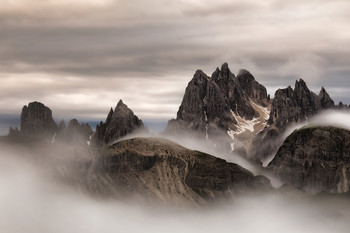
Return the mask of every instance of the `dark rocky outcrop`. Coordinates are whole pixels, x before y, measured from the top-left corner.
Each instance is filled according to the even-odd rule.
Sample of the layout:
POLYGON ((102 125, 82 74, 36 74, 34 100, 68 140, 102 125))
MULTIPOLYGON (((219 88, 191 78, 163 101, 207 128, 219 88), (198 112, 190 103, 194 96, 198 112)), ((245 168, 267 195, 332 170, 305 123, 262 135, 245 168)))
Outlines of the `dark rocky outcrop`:
MULTIPOLYGON (((226 103, 233 112, 238 115, 242 116, 247 119, 252 119, 253 117, 258 115, 253 108, 250 103, 249 99, 249 95, 246 94, 240 84, 241 83, 230 70, 227 63, 224 63, 221 68, 221 70, 217 68, 213 74, 211 79, 219 86, 225 98, 226 103)), ((241 82, 246 77, 241 77, 241 82)), ((248 79, 247 82, 251 82, 248 79)))
POLYGON ((260 84, 256 81, 254 77, 249 71, 243 69, 241 70, 240 70, 237 76, 237 79, 245 93, 253 100, 263 106, 267 106, 268 105, 270 101, 268 97, 266 88, 261 84, 260 84))
POLYGON ((21 135, 30 137, 34 137, 51 138, 57 130, 57 126, 52 116, 52 111, 47 107, 43 104, 39 102, 32 102, 27 105, 23 107, 21 115, 21 122, 20 131, 21 135))
POLYGON ((214 146, 219 145, 220 148, 232 149, 247 156, 251 159, 259 162, 276 153, 284 139, 284 135, 287 129, 312 117, 324 110, 335 108, 347 108, 347 106, 341 103, 337 107, 323 86, 318 95, 311 91, 302 79, 296 80, 294 88, 290 86, 276 91, 274 99, 270 99, 265 87, 257 82, 252 74, 246 70, 240 70, 236 77, 225 62, 221 69, 217 68, 210 78, 199 69, 188 84, 176 118, 169 121, 164 134, 184 135, 184 134, 210 140, 214 146))
POLYGON ((320 102, 321 106, 325 109, 329 108, 333 108, 334 106, 334 102, 331 98, 327 92, 324 88, 323 86, 319 94, 320 102))
POLYGON ((343 129, 332 127, 323 127, 309 126, 297 130, 287 137, 283 144, 279 149, 275 157, 269 165, 270 168, 286 183, 294 187, 302 189, 313 193, 322 192, 340 193, 345 192, 349 192, 350 186, 350 131, 343 129))
POLYGON ((134 114, 132 110, 131 110, 120 100, 117 105, 114 111, 113 111, 112 107, 104 123, 101 121, 99 125, 97 125, 95 134, 92 139, 92 142, 97 145, 106 144, 113 142, 122 137, 136 130, 144 132, 148 131, 146 127, 144 126, 142 121, 134 114))
POLYGON ((89 125, 90 124, 84 123, 80 124, 77 119, 73 119, 71 120, 70 120, 67 126, 65 126, 65 122, 63 121, 60 122, 56 136, 55 135, 55 140, 71 144, 81 144, 86 145, 89 140, 90 140, 90 136, 92 135, 93 131, 89 125))
POLYGON ((218 85, 199 69, 195 74, 193 78, 189 83, 186 89, 182 103, 178 111, 176 120, 169 121, 167 128, 165 132, 170 134, 174 132, 184 134, 195 135, 203 138, 207 135, 213 135, 220 133, 220 129, 230 128, 234 128, 236 121, 231 113, 230 109, 225 101, 225 97, 218 85))
POLYGON ((267 127, 256 136, 253 140, 252 146, 249 153, 251 158, 258 160, 263 160, 267 157, 277 152, 277 150, 282 143, 284 138, 282 137, 287 128, 299 123, 306 121, 309 118, 314 116, 321 111, 335 107, 334 102, 323 87, 318 95, 309 90, 304 80, 300 79, 299 81, 296 81, 294 89, 290 87, 283 89, 278 89, 275 94, 275 97, 272 101, 272 105, 267 127))
POLYGON ((294 91, 290 86, 285 89, 280 89, 276 91, 274 101, 273 99, 272 106, 269 121, 270 125, 275 123, 278 126, 283 126, 291 122, 301 122, 305 120, 309 117, 313 116, 321 110, 327 108, 334 107, 334 102, 330 98, 326 91, 322 88, 320 95, 320 97, 322 93, 322 99, 317 95, 309 90, 304 80, 300 79, 299 81, 296 81, 294 91), (330 104, 332 101, 333 105, 330 104), (327 96, 327 99, 324 97, 327 96))
POLYGON ((203 71, 199 70, 196 72, 193 78, 188 84, 181 104, 177 113, 177 118, 169 121, 165 133, 168 134, 187 134, 201 138, 214 139, 220 135, 219 141, 231 141, 227 134, 227 130, 236 130, 239 123, 235 116, 238 116, 243 119, 251 120, 255 117, 259 117, 260 113, 252 106, 252 101, 259 105, 266 107, 269 103, 265 88, 257 82, 251 74, 247 71, 242 70, 237 77, 230 71, 227 63, 223 63, 220 70, 218 67, 211 77, 207 76, 203 71))
POLYGON ((152 138, 136 138, 122 141, 108 147, 105 152, 98 157, 98 161, 94 165, 95 179, 91 181, 93 185, 91 188, 102 195, 112 195, 123 192, 126 196, 137 193, 162 201, 173 203, 193 202, 191 203, 202 205, 214 200, 218 200, 223 197, 231 197, 235 194, 245 193, 252 190, 262 190, 270 188, 269 180, 261 176, 255 176, 250 172, 237 165, 201 152, 189 150, 168 140, 152 138))

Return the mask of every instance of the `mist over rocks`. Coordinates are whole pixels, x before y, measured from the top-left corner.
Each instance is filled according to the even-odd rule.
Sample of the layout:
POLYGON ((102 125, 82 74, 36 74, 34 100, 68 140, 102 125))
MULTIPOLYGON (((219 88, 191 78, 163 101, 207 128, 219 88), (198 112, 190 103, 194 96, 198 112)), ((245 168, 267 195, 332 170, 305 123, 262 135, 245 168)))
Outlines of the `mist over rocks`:
POLYGON ((127 196, 138 193, 145 198, 150 198, 154 200, 166 203, 201 205, 206 205, 214 201, 218 201, 224 198, 231 198, 244 193, 258 191, 267 191, 271 189, 270 182, 266 177, 260 176, 255 176, 250 172, 236 164, 226 162, 225 160, 197 151, 190 150, 168 140, 157 138, 134 138, 121 141, 107 147, 104 152, 100 154, 93 166, 94 176, 89 179, 89 188, 98 194, 102 195, 113 196, 116 194, 122 196, 127 196))
POLYGON ((89 140, 93 132, 89 124, 85 123, 80 124, 77 119, 70 120, 67 126, 63 120, 57 125, 53 118, 53 115, 51 109, 42 103, 36 101, 24 106, 22 110, 21 115, 20 123, 21 125, 20 129, 11 127, 10 127, 8 136, 13 140, 24 140, 29 139, 30 141, 34 140, 40 141, 44 140, 49 141, 52 143, 59 142, 71 144, 82 145, 86 145, 89 140))
POLYGON ((281 178, 283 182, 297 188, 313 193, 323 192, 340 193, 349 192, 350 188, 350 131, 345 129, 332 127, 318 126, 309 125, 295 131, 291 135, 287 137, 283 144, 279 149, 275 157, 268 166, 281 178))
POLYGON ((18 127, 12 128, 14 127, 10 127, 9 130, 8 136, 11 137, 16 137, 20 135, 20 131, 19 131, 18 127))
POLYGON ((267 127, 258 134, 252 141, 252 146, 248 153, 250 157, 258 161, 263 161, 269 156, 276 153, 278 148, 282 144, 283 136, 287 128, 303 122, 321 112, 326 110, 338 108, 334 103, 334 102, 326 91, 323 86, 318 96, 310 90, 303 79, 298 80, 296 80, 294 89, 289 86, 286 88, 277 90, 271 104, 271 111, 267 127))
POLYGON ((67 126, 66 126, 64 121, 61 121, 58 127, 57 134, 56 132, 55 139, 56 141, 65 142, 63 143, 86 145, 90 138, 93 133, 93 131, 90 126, 89 124, 85 123, 80 124, 77 119, 73 119, 69 121, 67 126))
POLYGON ((92 143, 96 145, 100 145, 107 144, 114 142, 118 139, 132 132, 138 131, 139 132, 148 132, 148 129, 144 125, 142 121, 135 115, 132 110, 125 105, 122 100, 120 100, 114 110, 111 108, 109 112, 105 122, 101 121, 99 125, 97 125, 95 133, 92 138, 92 143))
MULTIPOLYGON (((95 133, 88 124, 80 124, 75 118, 67 123, 61 121, 58 125, 53 121, 51 109, 40 103, 34 102, 23 108, 21 119, 21 130, 10 128, 11 136, 18 135, 40 134, 45 136, 48 152, 52 147, 54 151, 60 146, 67 147, 66 159, 70 162, 74 160, 74 167, 79 170, 78 178, 72 177, 73 183, 77 182, 79 187, 90 193, 103 196, 118 197, 139 194, 147 198, 174 203, 186 201, 200 205, 225 197, 230 197, 250 191, 270 189, 269 180, 262 176, 256 176, 240 166, 201 152, 190 150, 164 139, 137 138, 119 141, 127 136, 131 137, 140 132, 148 132, 141 119, 137 117, 131 109, 120 100, 114 109, 110 109, 105 121, 98 124, 95 133), (91 147, 87 147, 87 142, 92 143, 91 147)), ((237 147, 246 150, 248 158, 261 161, 270 152, 278 149, 283 139, 282 135, 289 126, 303 122, 324 110, 338 108, 323 87, 318 95, 309 90, 305 82, 301 79, 296 81, 295 86, 277 90, 274 99, 270 99, 264 86, 258 83, 248 70, 240 70, 236 77, 230 70, 226 62, 218 69, 210 77, 198 69, 187 87, 181 104, 177 113, 177 118, 169 121, 165 134, 197 138, 215 148, 215 155, 220 150, 238 155, 237 147)), ((321 173, 317 169, 307 174, 311 177, 307 182, 306 189, 336 192, 349 192, 346 183, 349 177, 330 167, 327 178, 337 185, 335 189, 330 183, 325 186, 320 185, 317 180, 321 173), (337 177, 343 175, 340 182, 338 178, 328 178, 333 175, 337 177)), ((302 187, 293 173, 283 174, 298 167, 289 167, 283 162, 273 168, 277 175, 283 178, 290 177, 284 182, 298 188, 302 187)), ((325 146, 332 146, 332 140, 325 140, 325 146)), ((334 160, 331 165, 338 166, 342 161, 334 160)), ((304 148, 300 153, 305 153, 310 150, 303 144, 304 148)), ((52 151, 51 155, 65 153, 66 149, 58 153, 52 151)), ((340 147, 339 153, 348 153, 340 147)), ((78 174, 69 170, 69 174, 78 174)), ((64 165, 66 158, 61 158, 64 165)), ((300 146, 292 144, 296 149, 300 146)), ((317 161, 323 166, 324 162, 317 161)))
POLYGON ((296 80, 294 88, 290 86, 276 91, 273 99, 268 95, 265 87, 256 81, 254 77, 249 71, 241 69, 236 77, 231 71, 226 62, 221 67, 216 69, 210 77, 201 70, 197 70, 192 79, 187 86, 176 118, 169 121, 164 133, 170 135, 180 135, 184 134, 206 140, 215 146, 240 153, 259 163, 277 152, 278 147, 282 144, 284 135, 287 129, 308 119, 325 110, 347 108, 342 103, 336 105, 323 86, 318 95, 310 90, 303 79, 296 80))

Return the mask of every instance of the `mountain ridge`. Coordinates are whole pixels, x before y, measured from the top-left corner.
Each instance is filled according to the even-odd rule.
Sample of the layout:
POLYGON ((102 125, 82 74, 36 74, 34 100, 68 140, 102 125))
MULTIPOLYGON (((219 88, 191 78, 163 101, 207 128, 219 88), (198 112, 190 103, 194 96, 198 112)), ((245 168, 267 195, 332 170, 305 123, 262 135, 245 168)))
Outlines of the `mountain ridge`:
POLYGON ((185 134, 207 140, 215 146, 217 145, 243 154, 254 161, 259 162, 275 152, 282 142, 271 143, 279 138, 289 126, 302 122, 322 111, 327 109, 348 108, 341 102, 337 106, 323 86, 317 95, 309 89, 303 79, 296 80, 294 88, 290 87, 277 89, 273 99, 269 96, 265 87, 255 80, 254 76, 247 70, 241 69, 237 76, 233 75, 226 62, 220 68, 216 68, 211 77, 206 75, 202 70, 197 70, 186 88, 181 105, 178 110, 176 119, 171 119, 163 133, 168 134, 185 134))

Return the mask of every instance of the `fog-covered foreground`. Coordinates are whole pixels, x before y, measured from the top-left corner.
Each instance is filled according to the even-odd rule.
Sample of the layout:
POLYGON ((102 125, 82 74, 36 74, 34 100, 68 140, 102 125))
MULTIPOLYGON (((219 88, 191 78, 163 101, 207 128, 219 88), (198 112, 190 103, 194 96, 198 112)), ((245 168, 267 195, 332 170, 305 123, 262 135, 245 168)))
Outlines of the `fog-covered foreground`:
POLYGON ((173 207, 156 207, 150 203, 144 203, 140 201, 130 202, 98 200, 71 190, 68 186, 62 185, 42 175, 40 169, 26 161, 17 159, 12 156, 0 154, 0 232, 12 233, 17 232, 33 233, 48 232, 80 232, 84 233, 97 232, 192 232, 295 232, 348 232, 349 227, 350 211, 349 206, 350 200, 345 198, 313 198, 289 194, 267 194, 235 199, 235 201, 227 203, 222 203, 216 206, 202 209, 181 209, 173 207))

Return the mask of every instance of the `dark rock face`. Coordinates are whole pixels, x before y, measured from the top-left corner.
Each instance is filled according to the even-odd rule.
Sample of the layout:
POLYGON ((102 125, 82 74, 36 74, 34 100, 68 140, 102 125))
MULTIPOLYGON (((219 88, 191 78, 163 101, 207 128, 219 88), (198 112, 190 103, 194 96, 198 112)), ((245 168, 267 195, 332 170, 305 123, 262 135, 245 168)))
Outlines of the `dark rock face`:
POLYGON ((301 79, 298 81, 296 81, 294 91, 290 86, 285 89, 280 89, 276 91, 275 97, 272 103, 272 109, 270 115, 269 123, 271 124, 276 123, 277 126, 283 126, 291 122, 300 122, 305 120, 309 117, 313 116, 321 110, 324 109, 329 108, 334 106, 334 103, 330 98, 326 91, 322 87, 321 93, 323 93, 323 100, 317 95, 309 90, 305 82, 301 79), (330 102, 333 103, 331 106, 330 102), (326 100, 324 96, 326 96, 326 100))
POLYGON ((205 204, 209 201, 216 200, 222 197, 230 197, 234 194, 245 193, 250 190, 270 188, 269 180, 261 176, 255 176, 250 172, 235 164, 229 163, 224 160, 200 152, 187 149, 168 140, 151 138, 136 138, 125 140, 108 147, 106 152, 101 154, 95 164, 96 178, 94 182, 95 186, 100 192, 108 195, 121 190, 125 190, 125 195, 130 195, 130 192, 137 193, 168 202, 178 203, 185 202, 192 202, 196 204, 205 204), (100 183, 99 180, 109 180, 110 183, 100 183), (99 176, 108 177, 108 179, 100 179, 99 176))
POLYGON ((269 166, 283 181, 290 185, 313 193, 322 192, 340 193, 349 192, 350 186, 350 131, 332 127, 311 127, 307 128, 303 128, 294 132, 287 138, 279 149, 275 157, 269 166))
POLYGON ((212 75, 212 80, 217 83, 221 90, 225 98, 226 103, 233 112, 248 119, 251 119, 258 114, 254 110, 249 102, 248 96, 244 92, 244 91, 240 85, 240 83, 228 67, 227 63, 222 65, 221 70, 217 69, 212 75))
POLYGON ((231 72, 226 62, 222 65, 221 69, 217 68, 210 78, 200 70, 197 71, 187 87, 180 107, 177 114, 177 118, 169 121, 165 133, 169 134, 178 133, 182 134, 185 133, 198 136, 202 138, 213 138, 220 134, 226 135, 227 130, 235 130, 238 123, 233 114, 237 115, 245 119, 250 120, 260 115, 252 106, 251 101, 253 101, 264 106, 268 105, 268 99, 265 88, 257 82, 251 74, 247 71, 241 71, 237 77, 231 72))
POLYGON ((324 88, 323 86, 319 94, 319 95, 321 106, 325 109, 334 107, 334 102, 324 88))
POLYGON ((33 137, 44 137, 44 138, 53 136, 57 128, 56 124, 52 117, 52 111, 47 107, 43 104, 39 102, 31 102, 28 106, 24 106, 22 110, 21 117, 21 126, 20 131, 22 135, 33 137))
POLYGON ((246 70, 240 70, 237 76, 233 75, 226 62, 209 77, 201 71, 197 71, 187 87, 180 107, 177 114, 177 118, 169 121, 165 133, 179 135, 185 134, 196 137, 209 139, 214 145, 226 146, 232 142, 232 138, 239 143, 234 143, 234 149, 241 152, 250 158, 259 162, 267 157, 276 153, 283 140, 283 136, 287 129, 295 124, 303 122, 323 110, 334 108, 348 108, 340 102, 338 107, 323 87, 318 95, 310 91, 303 79, 296 80, 294 90, 291 86, 276 91, 274 99, 270 99, 264 86, 258 83, 250 72, 246 70), (229 130, 231 138, 227 136, 229 130))
POLYGON ((189 83, 182 102, 177 114, 177 119, 174 121, 170 121, 167 128, 167 131, 173 131, 177 129, 184 132, 188 131, 196 133, 203 136, 208 131, 215 131, 217 126, 228 127, 234 127, 235 120, 232 115, 228 106, 225 101, 225 97, 216 83, 214 82, 205 74, 202 71, 198 70, 191 81, 189 83))
POLYGON ((143 122, 134 114, 132 110, 131 110, 120 100, 117 105, 114 111, 111 109, 108 115, 105 123, 101 122, 96 128, 96 131, 93 137, 92 142, 98 145, 102 143, 108 144, 136 130, 144 131, 148 131, 146 127, 144 127, 143 122))
POLYGON ((268 121, 269 125, 262 131, 261 131, 253 141, 251 150, 249 154, 253 158, 259 160, 277 152, 278 147, 282 145, 282 141, 278 140, 289 126, 302 122, 315 115, 319 112, 327 109, 334 108, 334 102, 323 87, 319 95, 316 94, 309 90, 305 82, 301 79, 296 81, 294 90, 290 87, 283 89, 278 89, 275 94, 275 97, 272 102, 270 117, 268 121), (272 129, 273 133, 269 133, 272 129))
POLYGON ((90 124, 83 124, 85 123, 80 124, 76 119, 71 119, 66 127, 64 121, 60 122, 56 136, 56 140, 66 143, 71 144, 79 144, 86 145, 89 140, 90 140, 90 136, 92 135, 93 131, 89 125, 90 124))
POLYGON ((262 85, 257 82, 254 77, 249 71, 245 70, 240 70, 238 76, 237 74, 237 79, 245 93, 253 100, 257 103, 261 104, 263 106, 267 106, 269 103, 269 101, 266 88, 262 85))

